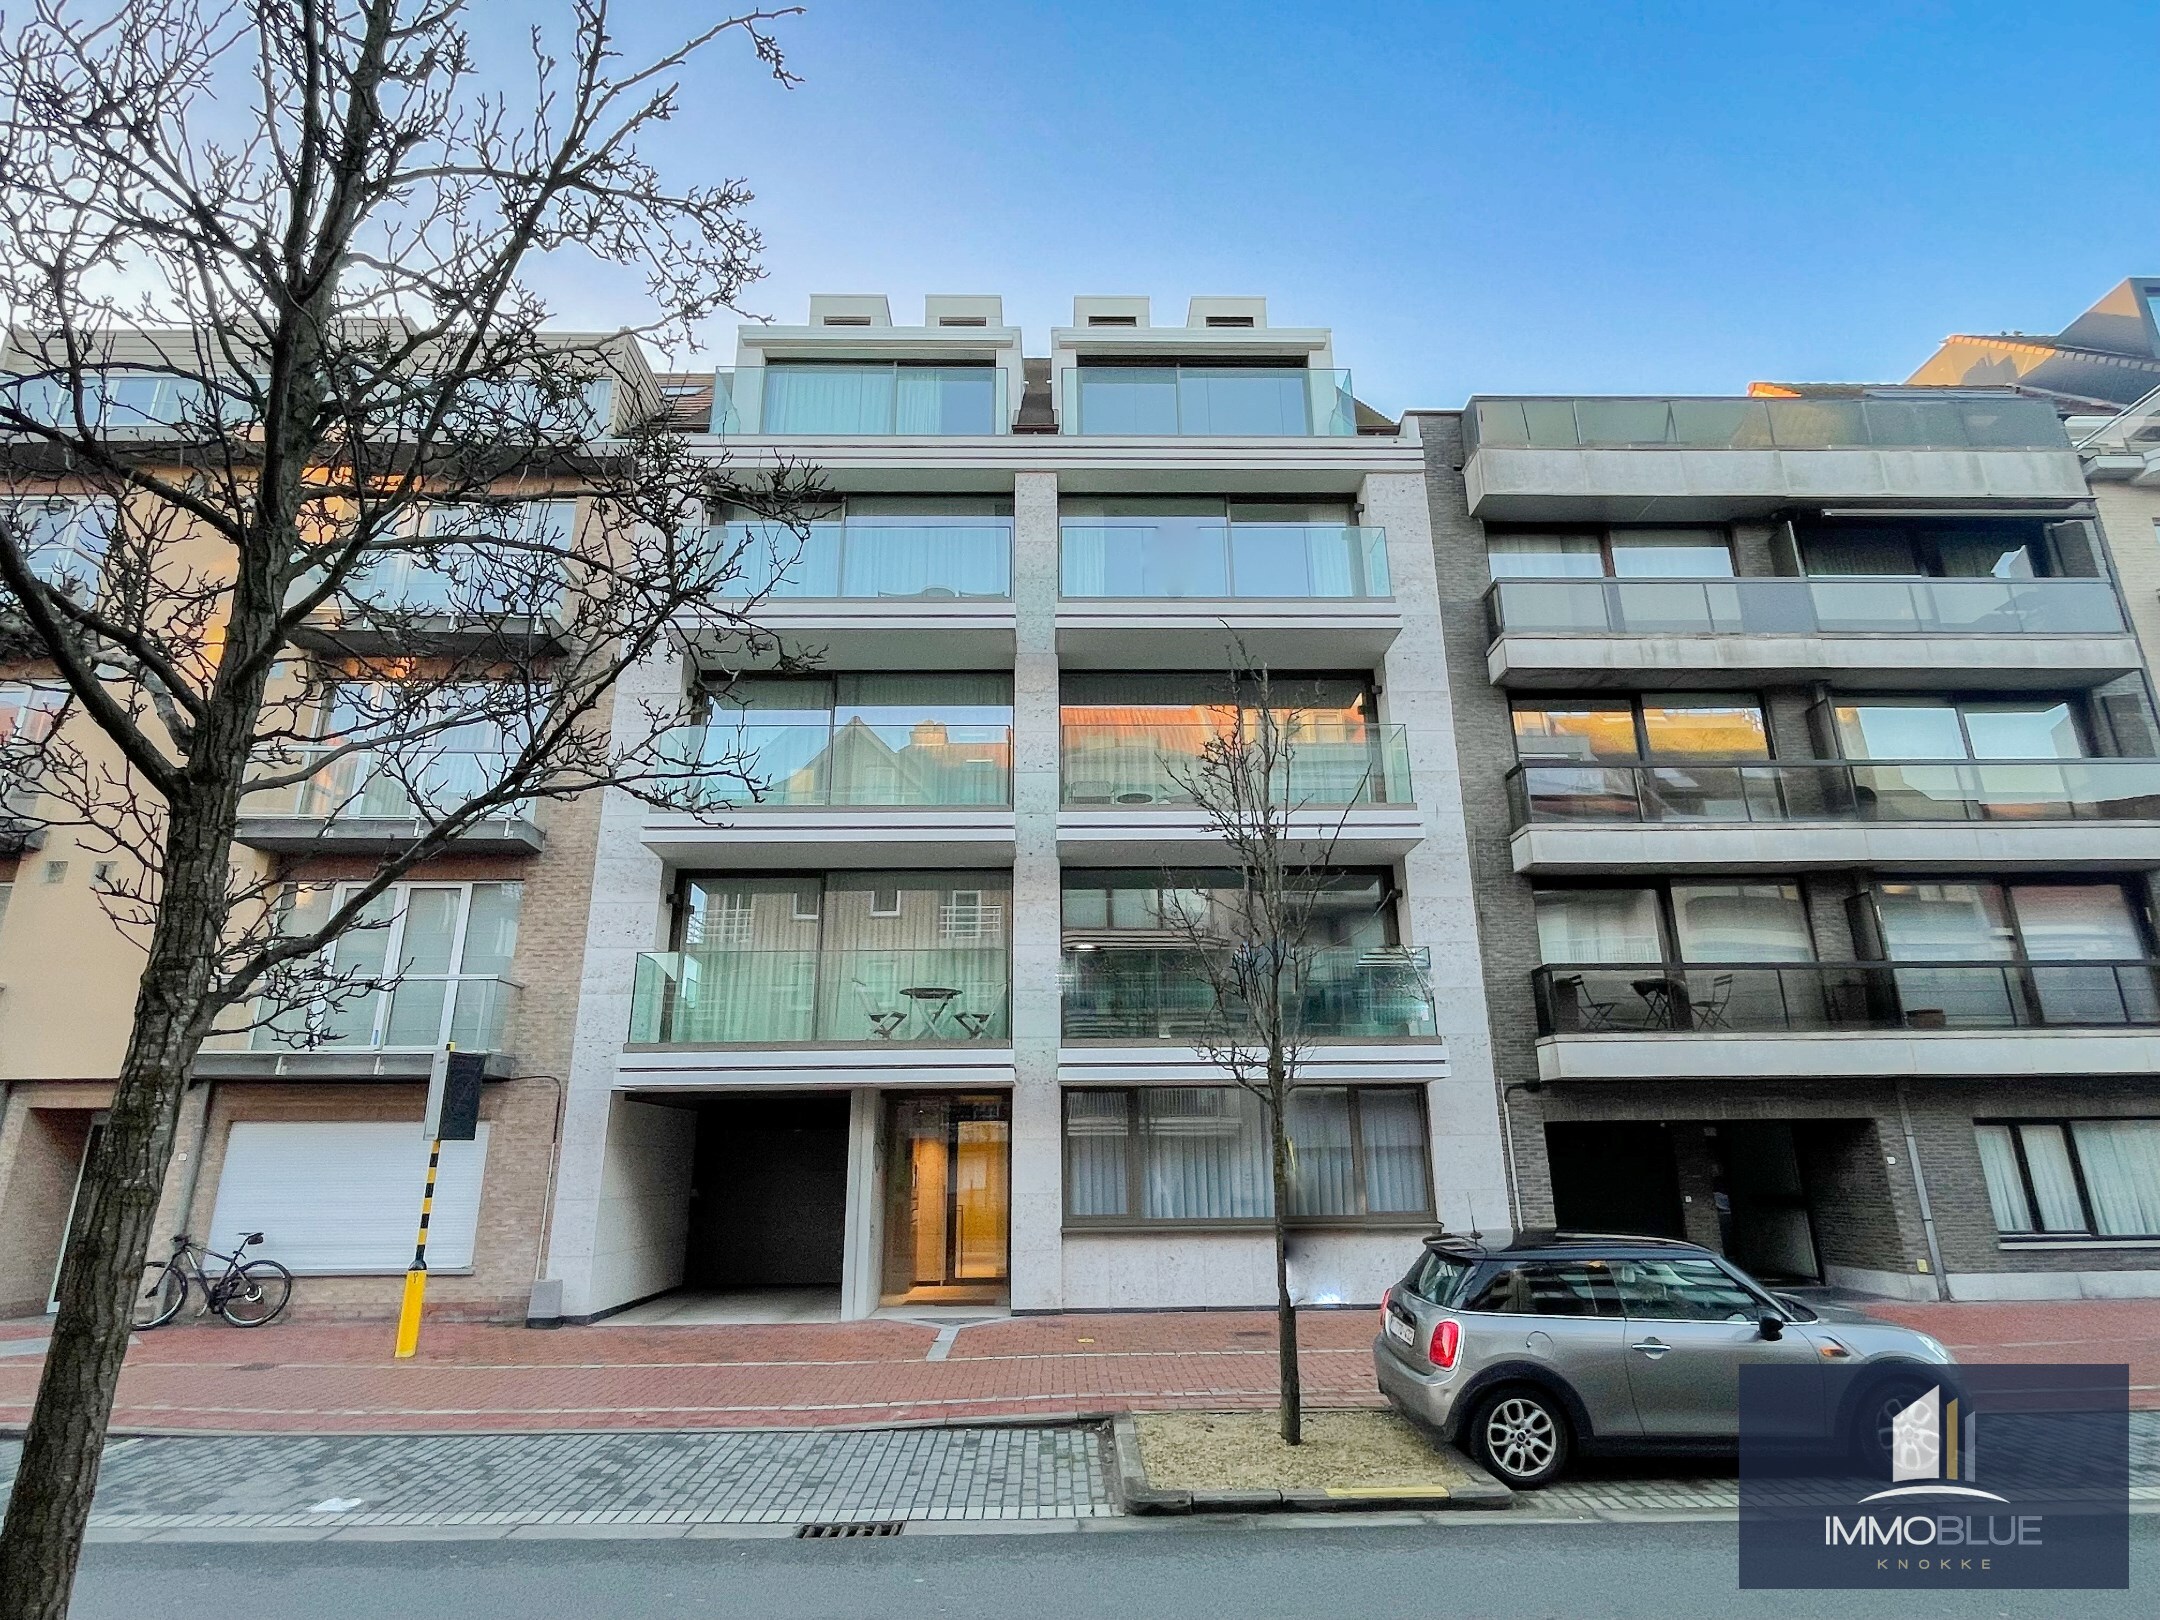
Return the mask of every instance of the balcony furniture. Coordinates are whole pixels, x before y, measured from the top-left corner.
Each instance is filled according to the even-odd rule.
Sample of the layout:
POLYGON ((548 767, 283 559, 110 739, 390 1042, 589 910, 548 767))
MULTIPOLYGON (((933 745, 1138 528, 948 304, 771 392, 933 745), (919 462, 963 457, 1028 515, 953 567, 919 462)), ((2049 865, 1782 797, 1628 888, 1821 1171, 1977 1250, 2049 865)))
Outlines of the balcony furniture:
POLYGON ((926 1033, 933 1036, 939 1033, 941 1023, 960 993, 957 988, 945 986, 914 986, 901 989, 900 994, 915 1004, 916 1011, 920 1013, 926 1033))
POLYGON ((1691 1005, 1685 980, 1667 977, 1649 977, 1631 981, 1631 987, 1644 1002, 1650 1028, 1689 1028, 1686 1014, 1691 1005))
POLYGON ((1691 1008, 1691 1026, 1698 1029, 1730 1029, 1727 1013, 1733 990, 1734 978, 1732 973, 1722 973, 1712 976, 1710 994, 1705 999, 1693 1002, 1691 1008))
POLYGON ((1612 1017, 1615 1003, 1596 999, 1590 995, 1583 975, 1576 974, 1559 978, 1554 981, 1556 1004, 1556 1021, 1560 1026, 1588 1031, 1611 1030, 1614 1026, 1612 1017))
POLYGON ((981 1039, 994 1019, 994 1014, 988 1012, 959 1010, 953 1014, 954 1019, 970 1039, 981 1039))
POLYGON ((894 1010, 882 1008, 868 986, 858 979, 851 983, 876 1038, 890 1040, 908 1017, 906 1010, 894 1010))

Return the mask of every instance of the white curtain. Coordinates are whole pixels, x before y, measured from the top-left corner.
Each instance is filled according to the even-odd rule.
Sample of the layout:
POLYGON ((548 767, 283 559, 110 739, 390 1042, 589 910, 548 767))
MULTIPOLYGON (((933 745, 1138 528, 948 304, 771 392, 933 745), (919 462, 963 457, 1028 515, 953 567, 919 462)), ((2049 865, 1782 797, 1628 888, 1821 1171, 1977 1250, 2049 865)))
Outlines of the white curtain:
POLYGON ((1127 1093, 1115 1091, 1071 1091, 1066 1095, 1066 1181, 1068 1213, 1075 1217, 1117 1217, 1129 1214, 1128 1169, 1131 1149, 1127 1093))
POLYGON ((1428 1139, 1420 1095, 1411 1089, 1366 1089, 1357 1093, 1368 1214, 1425 1212, 1431 1208, 1428 1139))
POLYGON ((1156 1220, 1255 1219, 1267 1217, 1271 1204, 1266 1131, 1261 1126, 1259 1099, 1236 1088, 1155 1088, 1140 1092, 1145 1179, 1145 1218, 1156 1220))
POLYGON ((2010 1127, 1998 1125, 1976 1126, 1976 1136, 1992 1213, 1998 1232, 2006 1234, 2030 1233, 2034 1228, 2017 1163, 2010 1127))
POLYGON ((881 434, 893 431, 895 412, 895 369, 891 367, 853 367, 818 365, 769 365, 765 369, 761 428, 766 433, 881 434))
POLYGON ((2052 1125, 2023 1125, 2019 1129, 2040 1218, 2040 1230, 2047 1232, 2080 1232, 2086 1225, 2066 1142, 2061 1127, 2052 1125))
POLYGON ((1350 1094, 1346 1088, 1299 1088, 1293 1092, 1289 1114, 1294 1153, 1293 1214, 1308 1216, 1356 1214, 1358 1205, 1350 1119, 1350 1094))
POLYGON ((2105 1237, 2146 1237, 2160 1235, 2160 1120, 2080 1121, 2071 1126, 2092 1204, 2097 1231, 2105 1237))

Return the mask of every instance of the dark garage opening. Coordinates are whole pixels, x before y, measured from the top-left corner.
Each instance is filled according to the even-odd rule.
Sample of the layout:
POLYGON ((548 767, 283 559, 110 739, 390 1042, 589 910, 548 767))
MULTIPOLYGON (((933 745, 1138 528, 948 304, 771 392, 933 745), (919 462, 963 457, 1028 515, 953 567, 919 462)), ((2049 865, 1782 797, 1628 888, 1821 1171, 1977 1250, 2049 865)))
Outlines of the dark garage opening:
POLYGON ((846 1208, 850 1100, 843 1093, 719 1098, 701 1104, 698 1114, 684 1284, 691 1291, 732 1293, 781 1289, 830 1290, 836 1299, 842 1280, 846 1208))
POLYGON ((1545 1128, 1556 1224, 1564 1230, 1682 1238, 1685 1232, 1673 1147, 1667 1126, 1659 1122, 1548 1123, 1545 1128))

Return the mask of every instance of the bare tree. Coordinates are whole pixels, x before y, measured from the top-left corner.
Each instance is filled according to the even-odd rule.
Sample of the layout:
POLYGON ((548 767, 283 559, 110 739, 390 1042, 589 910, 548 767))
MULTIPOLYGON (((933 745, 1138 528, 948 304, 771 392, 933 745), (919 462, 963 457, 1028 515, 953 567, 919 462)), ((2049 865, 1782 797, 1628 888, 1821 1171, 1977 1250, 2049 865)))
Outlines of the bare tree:
POLYGON ((708 43, 735 36, 782 85, 792 82, 764 11, 725 17, 642 64, 619 54, 606 0, 568 0, 561 28, 533 31, 528 61, 482 63, 466 37, 462 0, 133 0, 106 15, 44 0, 0 39, 0 301, 13 313, 0 395, 0 654, 35 679, 37 720, 0 753, 12 810, 31 802, 116 854, 100 900, 143 950, 141 983, 110 1112, 69 1233, 53 1335, 0 1545, 0 1618, 64 1615, 181 1098, 206 1033, 378 988, 328 967, 341 934, 375 923, 396 880, 505 807, 616 788, 700 812, 722 803, 712 779, 746 778, 755 762, 688 749, 671 705, 611 726, 616 679, 685 624, 747 655, 774 651, 753 617, 760 594, 799 537, 811 476, 793 467, 744 478, 692 447, 643 363, 640 339, 678 348, 761 274, 741 182, 675 189, 638 152, 639 139, 675 112, 678 78, 708 43), (305 797, 326 822, 371 792, 409 807, 413 832, 327 908, 290 905, 293 860, 234 847, 242 806, 305 797), (607 335, 555 334, 529 271, 559 253, 642 280, 648 322, 607 335), (710 527, 715 503, 768 526, 710 527))
POLYGON ((1351 809, 1372 787, 1373 766, 1362 762, 1346 771, 1340 756, 1300 770, 1300 750, 1315 741, 1316 717, 1298 707, 1278 708, 1271 674, 1240 643, 1230 675, 1234 694, 1226 724, 1207 738, 1192 759, 1162 761, 1164 772, 1204 813, 1238 879, 1238 887, 1184 900, 1174 876, 1165 874, 1162 924, 1184 941, 1183 967, 1207 987, 1209 1004, 1195 1032, 1195 1046, 1235 1085, 1258 1100, 1268 1134, 1281 1428, 1286 1444, 1303 1443, 1297 1319, 1290 1277, 1288 1231, 1297 1180, 1291 1127, 1293 1100, 1314 1031, 1310 1023, 1318 955, 1327 945, 1316 915, 1337 878, 1334 856, 1351 809))

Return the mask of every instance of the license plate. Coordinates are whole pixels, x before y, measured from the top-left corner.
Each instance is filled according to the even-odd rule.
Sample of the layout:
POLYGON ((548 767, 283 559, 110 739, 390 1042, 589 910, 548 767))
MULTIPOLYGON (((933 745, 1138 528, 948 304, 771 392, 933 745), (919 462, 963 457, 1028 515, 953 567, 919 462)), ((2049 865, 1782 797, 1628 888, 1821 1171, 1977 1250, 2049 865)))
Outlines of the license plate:
POLYGON ((1412 1345, 1416 1341, 1413 1326, 1390 1312, 1385 1319, 1385 1329, 1389 1336, 1406 1345, 1412 1345))

